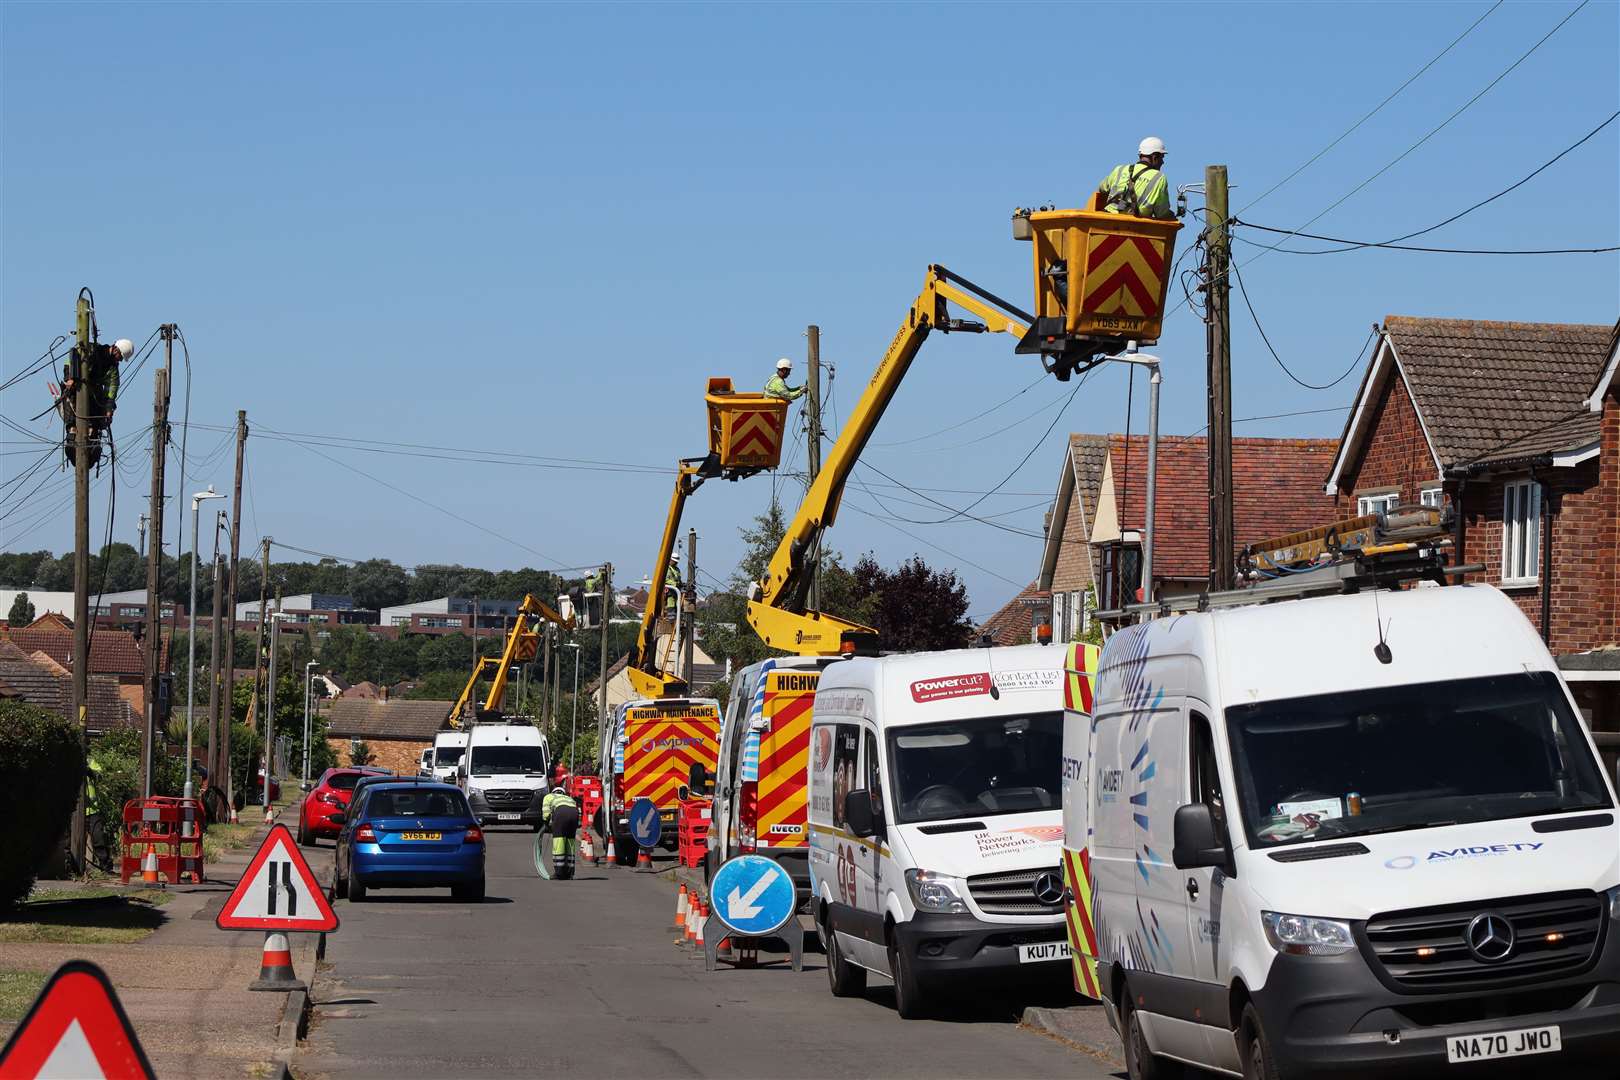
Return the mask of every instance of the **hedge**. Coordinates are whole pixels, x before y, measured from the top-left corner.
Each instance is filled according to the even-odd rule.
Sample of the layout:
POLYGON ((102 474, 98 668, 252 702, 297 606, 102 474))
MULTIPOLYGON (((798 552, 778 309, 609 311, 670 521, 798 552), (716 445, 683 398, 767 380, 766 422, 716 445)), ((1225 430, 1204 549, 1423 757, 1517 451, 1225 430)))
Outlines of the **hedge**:
POLYGON ((0 910, 8 910, 27 896, 38 870, 69 824, 86 766, 77 727, 61 716, 14 699, 0 699, 0 821, 6 822, 6 842, 0 845, 0 910))

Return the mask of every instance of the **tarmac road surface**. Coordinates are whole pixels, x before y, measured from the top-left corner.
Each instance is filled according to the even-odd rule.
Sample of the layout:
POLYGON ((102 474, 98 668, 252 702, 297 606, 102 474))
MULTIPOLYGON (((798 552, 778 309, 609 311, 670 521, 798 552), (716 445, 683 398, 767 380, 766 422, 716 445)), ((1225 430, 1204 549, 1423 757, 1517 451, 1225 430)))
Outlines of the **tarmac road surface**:
MULTIPOLYGON (((364 903, 337 902, 342 928, 328 939, 325 969, 313 988, 314 1012, 307 1040, 291 1067, 305 1078, 543 1076, 650 1077, 1100 1077, 1117 1075, 1107 1062, 1016 1024, 1024 1004, 1064 1003, 1063 972, 1054 971, 1044 990, 986 987, 952 1003, 942 1020, 903 1021, 894 1013, 888 981, 875 977, 864 998, 832 998, 820 953, 808 953, 800 974, 783 964, 768 969, 703 971, 701 955, 673 944, 674 886, 667 875, 638 874, 624 869, 583 867, 581 878, 567 882, 542 882, 532 868, 533 834, 491 831, 486 902, 454 902, 445 890, 372 892, 364 903)), ((330 844, 306 852, 316 866, 331 864, 330 844)))

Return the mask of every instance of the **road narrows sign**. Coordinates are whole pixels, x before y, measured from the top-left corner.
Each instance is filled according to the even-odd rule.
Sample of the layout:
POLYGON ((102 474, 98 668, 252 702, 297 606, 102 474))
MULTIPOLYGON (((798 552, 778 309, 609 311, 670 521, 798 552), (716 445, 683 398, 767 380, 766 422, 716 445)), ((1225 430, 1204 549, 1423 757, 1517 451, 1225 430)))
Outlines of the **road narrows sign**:
POLYGON ((77 959, 64 964, 54 973, 0 1054, 0 1076, 22 1080, 52 1077, 89 1078, 93 1080, 155 1080, 155 1074, 107 976, 97 965, 77 959))
POLYGON ((276 824, 270 831, 216 918, 216 927, 228 930, 311 931, 335 931, 339 925, 339 920, 289 831, 284 825, 276 824))
POLYGON ((632 837, 640 847, 649 849, 657 845, 661 836, 662 823, 656 804, 649 798, 642 797, 635 800, 630 811, 628 824, 632 837))
POLYGON ((759 855, 739 855, 722 864, 713 877, 710 889, 714 912, 727 927, 744 936, 773 936, 793 918, 796 904, 796 893, 790 874, 773 860, 759 855))

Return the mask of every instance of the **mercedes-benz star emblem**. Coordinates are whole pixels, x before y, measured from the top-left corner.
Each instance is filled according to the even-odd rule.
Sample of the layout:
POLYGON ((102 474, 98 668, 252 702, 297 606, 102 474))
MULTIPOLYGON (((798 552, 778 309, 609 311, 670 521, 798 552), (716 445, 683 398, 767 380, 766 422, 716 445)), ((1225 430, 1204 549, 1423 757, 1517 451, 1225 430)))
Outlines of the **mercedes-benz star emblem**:
POLYGON ((1065 890, 1061 880, 1057 874, 1049 872, 1042 874, 1035 879, 1033 886, 1033 893, 1036 899, 1044 905, 1054 906, 1060 903, 1065 895, 1065 890))
POLYGON ((1499 962, 1507 958, 1512 951, 1515 943, 1515 932, 1512 925, 1505 917, 1492 913, 1483 913, 1474 917, 1468 925, 1465 935, 1466 942, 1471 953, 1481 961, 1489 963, 1499 962))

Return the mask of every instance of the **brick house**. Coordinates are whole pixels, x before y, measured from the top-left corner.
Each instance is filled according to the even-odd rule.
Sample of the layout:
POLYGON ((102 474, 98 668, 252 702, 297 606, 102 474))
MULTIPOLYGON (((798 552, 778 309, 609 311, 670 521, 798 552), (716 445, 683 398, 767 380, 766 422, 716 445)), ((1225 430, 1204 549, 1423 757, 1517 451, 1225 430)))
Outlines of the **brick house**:
POLYGON ((1050 595, 1050 623, 1055 641, 1065 642, 1084 631, 1089 622, 1087 593, 1093 584, 1095 558, 1090 543, 1091 524, 1095 521, 1098 497, 1108 456, 1109 435, 1072 433, 1061 468, 1056 495, 1045 524, 1045 541, 1039 573, 1031 589, 1050 595))
MULTIPOLYGON (((1098 585, 1099 605, 1106 610, 1132 601, 1141 584, 1142 534, 1146 522, 1147 436, 1073 437, 1048 530, 1038 586, 1058 586, 1083 579, 1075 563, 1086 559, 1098 585), (1077 462, 1075 438, 1105 438, 1104 453, 1095 468, 1099 469, 1090 515, 1075 512, 1088 508, 1081 495, 1086 474, 1077 462), (1063 558, 1073 567, 1064 579, 1063 558)), ((1334 512, 1333 500, 1324 496, 1315 478, 1331 463, 1337 444, 1334 440, 1238 438, 1233 440, 1234 530, 1237 545, 1328 522, 1334 512)), ((1208 504, 1208 444, 1204 437, 1161 436, 1158 448, 1153 578, 1160 598, 1207 589, 1210 572, 1210 538, 1208 504)), ((1085 628, 1085 617, 1071 619, 1067 631, 1053 623, 1060 640, 1067 640, 1085 628)))
MULTIPOLYGON (((116 685, 119 693, 137 715, 145 715, 144 663, 140 643, 132 632, 98 624, 91 632, 89 656, 91 675, 106 677, 116 685)), ((71 622, 55 614, 45 614, 26 627, 12 628, 0 625, 0 641, 9 640, 26 654, 42 653, 70 672, 73 660, 73 631, 71 622)), ((163 661, 166 667, 168 642, 165 637, 163 661)))
MULTIPOLYGON (((16 698, 70 719, 74 716, 72 682, 69 670, 41 651, 30 656, 13 642, 0 639, 0 697, 16 698)), ((88 682, 87 728, 91 734, 97 734, 119 727, 138 727, 138 715, 122 694, 118 682, 109 676, 92 675, 88 682)))
POLYGON ((444 728, 453 703, 448 701, 373 700, 356 698, 341 698, 325 705, 328 724, 327 740, 339 765, 348 765, 353 744, 364 741, 372 756, 371 764, 392 769, 406 775, 416 775, 421 751, 431 746, 435 735, 444 728))
POLYGON ((982 643, 986 637, 994 647, 1034 643, 1037 639, 1037 627, 1045 621, 1054 601, 1050 594, 1039 589, 1037 583, 1032 582, 976 628, 975 638, 982 643))
POLYGON ((1325 485, 1341 517, 1402 502, 1456 507, 1455 560, 1486 567, 1466 580, 1495 584, 1514 600, 1547 642, 1594 731, 1620 732, 1620 479, 1620 325, 1546 324, 1389 316, 1362 382, 1325 485))

